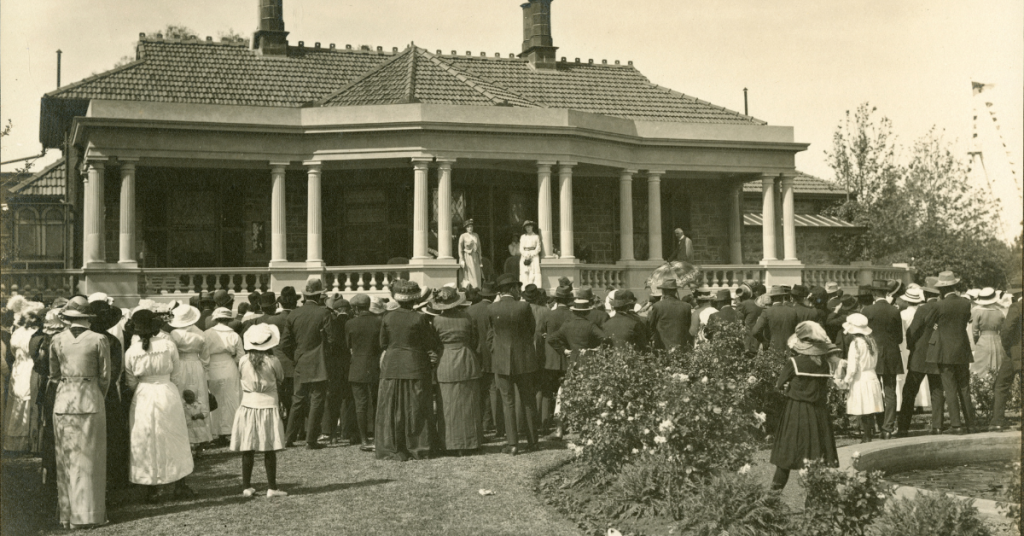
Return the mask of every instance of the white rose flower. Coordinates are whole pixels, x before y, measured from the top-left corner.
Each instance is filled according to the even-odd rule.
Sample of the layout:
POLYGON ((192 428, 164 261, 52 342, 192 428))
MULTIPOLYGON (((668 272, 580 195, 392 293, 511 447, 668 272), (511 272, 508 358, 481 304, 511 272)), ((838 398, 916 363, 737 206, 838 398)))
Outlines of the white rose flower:
POLYGON ((663 408, 667 407, 667 402, 665 401, 661 401, 663 402, 659 402, 658 405, 659 408, 663 408))
POLYGON ((659 435, 654 438, 655 443, 662 444, 666 443, 668 439, 662 436, 659 435))
POLYGON ((609 408, 613 408, 614 406, 614 404, 612 400, 609 400, 607 403, 607 407, 609 408))
POLYGON ((751 469, 751 465, 749 464, 745 464, 744 466, 739 469, 738 474, 743 475, 747 474, 749 473, 751 469))
POLYGON ((639 453, 639 450, 637 448, 633 448, 631 452, 634 454, 634 455, 639 453))
POLYGON ((705 376, 701 379, 701 383, 703 384, 707 384, 709 381, 708 377, 706 376, 705 376))
POLYGON ((671 419, 666 419, 661 422, 659 426, 659 430, 664 433, 669 433, 674 430, 675 426, 671 419))
POLYGON ((587 442, 587 446, 592 446, 594 443, 593 439, 588 439, 587 442))
POLYGON ((754 384, 757 382, 757 378, 755 376, 751 375, 747 380, 748 384, 754 384))

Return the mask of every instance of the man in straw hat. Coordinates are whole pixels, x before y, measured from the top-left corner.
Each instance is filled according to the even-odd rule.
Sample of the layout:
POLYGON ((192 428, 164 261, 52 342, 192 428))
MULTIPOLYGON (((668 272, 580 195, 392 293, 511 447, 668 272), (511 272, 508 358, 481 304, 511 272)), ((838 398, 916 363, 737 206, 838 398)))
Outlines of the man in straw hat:
POLYGON ((477 300, 467 309, 467 313, 474 322, 477 330, 477 353, 480 358, 482 375, 480 388, 482 398, 481 403, 484 410, 482 414, 483 431, 487 432, 493 429, 497 436, 504 437, 505 433, 504 427, 502 406, 500 402, 500 396, 494 378, 490 348, 487 338, 489 317, 487 311, 497 294, 496 290, 492 281, 484 281, 477 293, 477 300))
POLYGON ((751 334, 759 336, 768 343, 768 348, 778 351, 784 351, 790 336, 795 332, 795 328, 798 323, 798 313, 796 309, 787 305, 790 300, 790 287, 777 285, 773 285, 768 294, 771 299, 771 306, 765 309, 755 324, 751 334))
POLYGON ((903 328, 902 319, 897 308, 889 303, 887 299, 890 286, 886 280, 875 280, 870 287, 874 302, 862 310, 862 314, 868 319, 868 324, 878 348, 878 353, 875 371, 882 382, 884 397, 884 416, 881 423, 882 439, 889 439, 896 429, 896 377, 904 372, 899 344, 903 342, 903 328))
POLYGON ((1007 356, 996 375, 994 388, 995 394, 992 416, 990 423, 992 431, 1004 431, 1009 429, 1005 417, 1005 408, 1014 380, 1019 378, 1022 366, 1022 354, 1021 349, 1023 332, 1022 319, 1021 284, 1019 280, 1014 282, 1008 292, 1016 298, 1013 304, 1009 307, 1000 335, 1001 341, 1007 356))
POLYGON ((830 311, 835 310, 844 294, 843 290, 836 281, 828 281, 824 287, 828 297, 827 308, 830 311))
POLYGON ((909 431, 914 409, 914 404, 923 382, 927 382, 926 387, 930 394, 931 417, 930 430, 932 434, 940 434, 943 427, 945 397, 938 364, 926 361, 935 324, 926 320, 932 317, 934 309, 937 305, 937 288, 923 287, 919 289, 909 289, 903 298, 917 308, 906 330, 906 344, 909 354, 902 391, 903 403, 900 408, 897 423, 897 437, 906 437, 909 431))
POLYGON ((970 301, 959 295, 960 279, 951 271, 942 271, 934 285, 943 296, 930 311, 924 321, 935 325, 935 330, 928 342, 927 362, 937 364, 940 372, 947 410, 953 434, 970 433, 975 424, 975 414, 969 387, 970 378, 969 365, 974 361, 966 329, 971 317, 971 306, 970 301), (964 420, 960 421, 962 409, 964 420))
POLYGON ((325 408, 328 379, 327 366, 325 359, 326 348, 335 343, 333 339, 334 332, 331 328, 332 315, 329 309, 321 304, 324 288, 322 280, 315 276, 309 276, 303 294, 305 302, 285 318, 285 328, 280 345, 287 347, 294 345, 296 382, 286 434, 286 446, 293 445, 303 424, 307 426, 306 440, 308 449, 319 449, 324 447, 318 440, 320 435, 325 408))
POLYGON ((690 305, 682 301, 676 296, 679 288, 675 279, 667 279, 658 287, 662 292, 662 298, 653 305, 648 316, 648 325, 654 339, 654 348, 668 351, 688 349, 692 347, 692 340, 689 333, 692 315, 692 309, 690 305))
POLYGON ((517 300, 518 289, 521 284, 515 275, 505 274, 497 279, 498 299, 488 307, 489 330, 487 336, 490 343, 492 366, 498 388, 502 395, 506 433, 506 446, 502 451, 513 456, 519 453, 518 441, 519 437, 515 407, 515 388, 518 388, 525 415, 527 451, 536 449, 538 444, 536 396, 536 373, 540 368, 534 341, 536 325, 530 306, 517 300))

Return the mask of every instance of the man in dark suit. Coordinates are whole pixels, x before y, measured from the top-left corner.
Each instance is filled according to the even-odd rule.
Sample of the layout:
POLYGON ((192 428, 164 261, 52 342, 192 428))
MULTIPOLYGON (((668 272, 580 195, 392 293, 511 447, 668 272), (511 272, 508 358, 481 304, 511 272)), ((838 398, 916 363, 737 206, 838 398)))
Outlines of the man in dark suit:
POLYGON ((943 296, 927 319, 935 324, 935 330, 930 339, 927 362, 938 364, 945 396, 946 407, 954 434, 970 433, 975 424, 975 415, 969 388, 970 375, 968 366, 974 361, 966 329, 971 317, 971 305, 969 300, 959 295, 957 291, 960 281, 951 271, 940 272, 935 286, 943 296), (963 412, 964 421, 961 425, 961 408, 963 412))
POLYGON ((674 229, 674 233, 676 240, 676 245, 672 254, 668 259, 670 262, 674 261, 683 262, 692 262, 693 256, 693 247, 691 239, 685 235, 685 232, 680 228, 674 229))
POLYGON ((736 310, 747 332, 745 339, 745 349, 747 354, 756 354, 760 347, 761 343, 755 335, 753 329, 763 310, 756 302, 756 297, 754 287, 758 284, 754 281, 744 281, 737 290, 735 294, 735 298, 738 303, 736 310))
MULTIPOLYGON (((568 366, 568 362, 563 355, 550 346, 548 339, 566 322, 573 317, 567 306, 573 299, 572 287, 568 285, 561 285, 555 289, 554 297, 555 305, 546 315, 540 327, 540 334, 543 340, 543 354, 538 356, 542 361, 542 368, 538 373, 540 377, 541 407, 541 418, 543 423, 550 424, 554 419, 554 409, 557 392, 561 385, 568 366)), ((554 437, 559 440, 563 434, 563 428, 560 423, 556 429, 554 437)))
POLYGON ((791 292, 793 305, 797 313, 797 323, 805 321, 812 321, 817 322, 823 329, 826 320, 827 314, 823 311, 814 307, 809 303, 810 289, 804 285, 793 285, 791 292))
POLYGON ((844 292, 837 282, 833 281, 828 281, 824 287, 828 298, 826 310, 833 311, 840 305, 840 300, 843 298, 844 292))
POLYGON ((691 306, 677 298, 678 287, 676 279, 667 279, 658 287, 662 292, 662 298, 653 305, 648 316, 648 325, 654 337, 654 349, 673 351, 678 350, 687 350, 692 347, 692 340, 689 334, 692 312, 691 306))
MULTIPOLYGON (((868 326, 879 350, 875 371, 882 382, 883 389, 884 417, 881 424, 882 439, 889 439, 896 428, 896 377, 904 372, 900 345, 903 341, 903 330, 902 319, 898 310, 886 300, 888 286, 885 281, 875 281, 870 288, 875 303, 862 309, 862 313, 868 320, 868 326)), ((912 399, 909 403, 914 404, 912 399)))
POLYGON ((586 318, 593 307, 592 301, 580 289, 577 292, 570 311, 572 311, 573 317, 562 325, 556 332, 548 337, 548 344, 561 355, 568 356, 570 365, 581 358, 587 350, 598 348, 607 337, 606 333, 599 327, 586 318))
POLYGON ((350 302, 356 316, 344 324, 345 344, 351 353, 348 380, 355 404, 356 425, 360 438, 360 450, 370 452, 374 450, 374 444, 369 439, 374 426, 382 349, 380 343, 381 316, 371 311, 371 300, 366 294, 356 294, 350 302))
POLYGON ((771 306, 765 309, 755 324, 751 334, 756 336, 760 334, 762 340, 766 341, 769 349, 784 352, 789 338, 793 334, 798 323, 797 310, 787 304, 790 293, 790 287, 773 285, 769 293, 772 302, 771 306))
POLYGON ((488 335, 495 381, 502 396, 506 431, 506 445, 504 452, 513 455, 519 454, 518 442, 519 434, 516 420, 515 403, 515 389, 518 389, 526 418, 527 450, 536 450, 538 443, 535 373, 540 369, 534 339, 536 326, 530 306, 518 300, 520 282, 515 274, 503 274, 497 281, 499 299, 488 307, 489 330, 488 335))
POLYGON ((914 403, 923 380, 927 377, 931 398, 932 417, 930 433, 940 435, 943 425, 944 393, 938 364, 927 362, 928 349, 934 326, 933 311, 937 305, 938 289, 923 287, 922 292, 926 302, 917 309, 906 333, 906 342, 910 355, 907 366, 907 372, 902 393, 903 404, 900 409, 897 424, 897 437, 905 437, 909 430, 914 410, 914 403))
POLYGON ((631 347, 640 352, 645 352, 649 350, 650 333, 642 319, 632 310, 637 300, 630 290, 618 290, 613 293, 611 304, 616 313, 604 325, 602 329, 611 340, 613 345, 617 347, 631 347))
POLYGON ((992 431, 1004 431, 1008 429, 1005 417, 1005 408, 1014 380, 1019 377, 1022 366, 1022 315, 1021 291, 1020 282, 1011 290, 1017 299, 1009 308, 1000 334, 1003 346, 1007 355, 996 375, 994 388, 995 394, 992 417, 990 422, 992 431))
POLYGON ((307 449, 319 449, 324 447, 318 441, 323 419, 328 378, 324 346, 334 344, 331 311, 319 303, 323 296, 323 282, 312 275, 307 281, 304 293, 305 303, 287 316, 281 344, 286 347, 295 344, 296 378, 297 387, 294 392, 291 412, 286 433, 286 447, 293 444, 303 423, 307 421, 307 449))
POLYGON ((495 382, 489 345, 487 337, 489 323, 488 308, 492 303, 497 294, 492 281, 484 281, 477 293, 479 300, 467 309, 467 313, 473 321, 476 327, 478 335, 478 344, 476 350, 481 360, 481 368, 482 372, 481 383, 483 429, 487 431, 493 428, 497 437, 505 437, 505 430, 503 418, 503 407, 500 401, 500 396, 495 382))
POLYGON ((359 441, 357 426, 355 422, 355 413, 353 396, 348 381, 351 356, 348 346, 345 341, 345 326, 351 317, 351 304, 343 299, 340 293, 335 293, 325 299, 325 305, 332 313, 331 325, 333 344, 325 347, 325 361, 328 379, 321 439, 331 442, 339 441, 353 444, 359 441))
MULTIPOLYGON (((522 300, 529 304, 535 320, 534 342, 539 365, 542 361, 545 347, 545 342, 542 333, 542 327, 548 315, 551 311, 547 306, 547 294, 532 283, 524 287, 521 294, 522 300)), ((535 375, 534 381, 536 388, 536 404, 539 412, 538 429, 538 434, 542 436, 550 432, 551 416, 545 419, 543 411, 544 403, 543 370, 539 369, 535 375)), ((523 405, 518 401, 521 396, 517 398, 516 408, 517 418, 517 428, 522 429, 526 426, 523 405)), ((553 409, 553 403, 549 406, 553 409)))
POLYGON ((711 304, 718 311, 711 314, 705 327, 705 336, 709 342, 714 339, 714 335, 730 324, 739 324, 741 321, 740 313, 731 305, 732 299, 731 293, 727 290, 718 290, 713 296, 711 304))

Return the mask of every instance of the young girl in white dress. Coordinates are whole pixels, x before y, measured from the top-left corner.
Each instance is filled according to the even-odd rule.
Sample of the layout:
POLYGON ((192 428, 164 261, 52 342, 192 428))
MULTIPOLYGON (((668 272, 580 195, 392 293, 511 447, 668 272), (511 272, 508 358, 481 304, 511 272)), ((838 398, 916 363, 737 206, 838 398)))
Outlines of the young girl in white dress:
POLYGON ((845 367, 846 371, 841 380, 837 370, 837 384, 850 390, 847 400, 847 415, 859 416, 862 433, 862 443, 871 441, 874 428, 874 414, 883 412, 883 396, 880 382, 875 372, 877 362, 878 350, 876 343, 871 335, 872 330, 868 326, 868 319, 862 314, 856 313, 848 316, 846 321, 843 325, 844 333, 852 339, 849 349, 845 367))

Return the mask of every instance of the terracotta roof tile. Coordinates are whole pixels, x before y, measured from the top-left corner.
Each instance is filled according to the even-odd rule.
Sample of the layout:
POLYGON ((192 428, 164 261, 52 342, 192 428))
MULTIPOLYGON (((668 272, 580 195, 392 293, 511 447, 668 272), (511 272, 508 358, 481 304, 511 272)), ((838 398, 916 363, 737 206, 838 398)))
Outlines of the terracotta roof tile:
POLYGON ((18 196, 52 196, 63 197, 66 193, 66 168, 64 159, 59 159, 37 173, 32 175, 8 189, 10 193, 18 196))
MULTIPOLYGON (((840 186, 833 183, 802 172, 798 170, 797 175, 794 180, 794 194, 824 195, 845 196, 847 191, 840 186)), ((762 193, 762 187, 760 181, 744 182, 743 189, 745 193, 762 193)))

